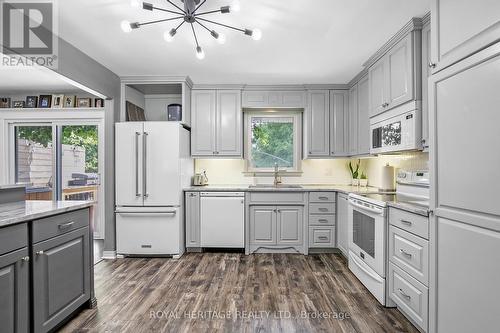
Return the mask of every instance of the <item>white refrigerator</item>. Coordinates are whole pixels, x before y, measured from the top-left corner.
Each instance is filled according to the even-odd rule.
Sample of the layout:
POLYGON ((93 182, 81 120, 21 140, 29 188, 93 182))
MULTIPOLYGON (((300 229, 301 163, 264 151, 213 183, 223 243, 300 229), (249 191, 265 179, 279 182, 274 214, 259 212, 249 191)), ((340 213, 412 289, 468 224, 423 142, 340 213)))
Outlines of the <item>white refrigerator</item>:
POLYGON ((194 163, 190 156, 190 132, 177 122, 149 122, 130 122, 116 123, 115 128, 116 226, 117 254, 124 255, 155 255, 160 256, 169 255, 180 257, 184 251, 183 194, 183 187, 189 186, 194 170, 194 163))

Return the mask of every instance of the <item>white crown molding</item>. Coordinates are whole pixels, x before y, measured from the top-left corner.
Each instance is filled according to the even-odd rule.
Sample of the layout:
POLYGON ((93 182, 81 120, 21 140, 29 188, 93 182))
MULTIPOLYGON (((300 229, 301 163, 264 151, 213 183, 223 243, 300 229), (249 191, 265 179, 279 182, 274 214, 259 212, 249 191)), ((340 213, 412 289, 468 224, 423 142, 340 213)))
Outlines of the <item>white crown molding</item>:
POLYGON ((407 35, 411 32, 417 30, 421 30, 423 25, 421 18, 413 18, 402 28, 393 36, 374 54, 362 65, 366 68, 368 68, 371 66, 389 51, 393 47, 399 42, 407 35))
POLYGON ((427 12, 421 19, 422 21, 422 25, 424 26, 428 24, 430 24, 431 16, 431 12, 427 12))
POLYGON ((144 75, 139 75, 135 76, 124 76, 120 77, 121 83, 124 84, 131 84, 148 83, 146 84, 155 83, 185 83, 191 87, 192 87, 193 83, 189 76, 166 76, 144 75))
POLYGON ((367 75, 368 75, 368 69, 366 66, 362 71, 357 74, 348 84, 348 89, 352 88, 355 85, 363 78, 367 75))
POLYGON ((304 86, 306 90, 347 90, 349 89, 349 85, 347 84, 306 84, 304 86))
POLYGON ((259 90, 268 91, 301 91, 306 90, 304 85, 289 85, 283 84, 285 85, 244 85, 244 86, 243 90, 250 91, 261 91, 259 90))
POLYGON ((246 86, 243 84, 194 84, 192 87, 193 90, 212 90, 216 89, 221 90, 241 90, 246 86))

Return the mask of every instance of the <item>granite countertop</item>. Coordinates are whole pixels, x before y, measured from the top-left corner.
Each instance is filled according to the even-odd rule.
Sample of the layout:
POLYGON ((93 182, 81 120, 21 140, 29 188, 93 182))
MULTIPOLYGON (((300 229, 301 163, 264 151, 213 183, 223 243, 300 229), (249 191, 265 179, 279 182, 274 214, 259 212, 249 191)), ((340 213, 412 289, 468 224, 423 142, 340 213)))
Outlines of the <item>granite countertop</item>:
MULTIPOLYGON (((252 185, 244 184, 236 184, 232 185, 228 184, 229 185, 216 185, 196 186, 192 186, 184 188, 184 191, 198 191, 202 192, 207 191, 225 191, 244 192, 248 191, 259 192, 296 192, 319 191, 335 191, 345 193, 378 193, 379 189, 375 187, 367 187, 344 185, 326 184, 300 184, 301 188, 293 187, 248 187, 252 185)), ((287 185, 300 185, 298 184, 284 184, 287 185)))
POLYGON ((15 184, 9 184, 5 185, 0 185, 0 190, 8 189, 23 188, 25 187, 25 185, 15 184))
POLYGON ((386 204, 390 207, 393 207, 399 209, 404 210, 409 212, 427 217, 429 216, 430 209, 429 208, 428 202, 420 202, 416 203, 406 202, 400 202, 396 201, 394 202, 389 202, 386 204))
POLYGON ((0 227, 2 227, 14 224, 28 221, 62 213, 77 210, 95 205, 93 201, 34 201, 27 200, 29 201, 24 201, 0 204, 0 227))

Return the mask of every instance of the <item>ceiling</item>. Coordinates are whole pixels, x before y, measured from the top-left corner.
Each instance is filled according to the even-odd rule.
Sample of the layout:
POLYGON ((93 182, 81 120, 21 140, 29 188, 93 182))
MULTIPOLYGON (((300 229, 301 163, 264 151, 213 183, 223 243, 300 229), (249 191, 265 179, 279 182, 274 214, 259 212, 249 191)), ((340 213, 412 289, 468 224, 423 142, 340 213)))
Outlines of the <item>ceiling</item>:
MULTIPOLYGON (((130 7, 130 0, 66 0, 59 2, 59 32, 60 36, 119 75, 189 75, 195 83, 295 84, 332 83, 348 83, 362 68, 362 63, 413 17, 422 17, 430 9, 430 0, 286 0, 240 0, 241 12, 226 14, 210 14, 212 18, 224 23, 240 27, 259 28, 263 31, 263 39, 257 42, 241 33, 222 28, 216 30, 226 35, 226 44, 220 45, 205 31, 198 29, 199 41, 206 54, 205 60, 198 60, 195 56, 194 40, 188 25, 180 28, 173 43, 164 42, 163 33, 173 27, 173 23, 162 23, 143 27, 128 34, 121 32, 120 25, 121 20, 146 21, 165 18, 172 14, 146 11, 130 7)), ((208 0, 203 8, 207 10, 215 9, 232 1, 208 0)), ((171 8, 165 0, 148 0, 158 7, 171 8)), ((176 4, 181 5, 181 0, 173 0, 176 4)))

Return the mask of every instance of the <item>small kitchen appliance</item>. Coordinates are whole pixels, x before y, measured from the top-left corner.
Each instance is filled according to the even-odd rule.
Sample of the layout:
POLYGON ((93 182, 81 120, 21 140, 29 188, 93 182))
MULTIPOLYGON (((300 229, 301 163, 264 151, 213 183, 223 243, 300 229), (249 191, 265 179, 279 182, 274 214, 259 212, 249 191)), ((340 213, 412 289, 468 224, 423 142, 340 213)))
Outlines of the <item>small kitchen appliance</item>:
POLYGON ((206 171, 203 171, 203 173, 198 173, 193 176, 193 185, 196 186, 204 186, 208 184, 208 179, 206 175, 206 171))
POLYGON ((169 104, 168 107, 167 105, 168 121, 182 121, 182 106, 179 104, 169 104))

